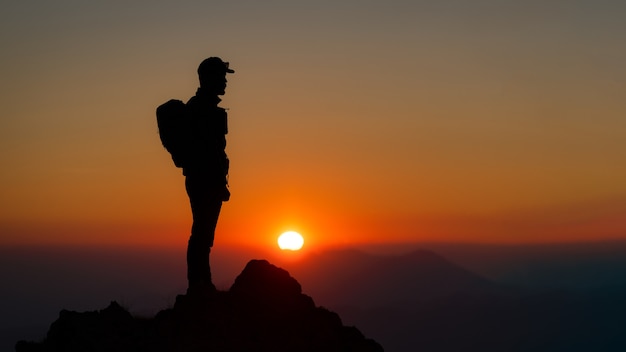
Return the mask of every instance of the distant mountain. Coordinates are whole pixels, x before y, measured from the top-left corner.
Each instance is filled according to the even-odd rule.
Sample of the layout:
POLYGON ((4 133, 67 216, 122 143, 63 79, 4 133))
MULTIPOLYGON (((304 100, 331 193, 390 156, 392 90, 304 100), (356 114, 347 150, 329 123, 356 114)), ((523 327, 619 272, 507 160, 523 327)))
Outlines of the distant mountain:
POLYGON ((590 290, 626 286, 626 241, 600 241, 596 242, 506 245, 484 244, 427 244, 426 247, 440 254, 463 267, 496 281, 534 289, 559 289, 590 290))
POLYGON ((352 250, 343 250, 313 255, 299 263, 285 264, 293 274, 299 277, 305 291, 317 297, 319 302, 338 312, 347 323, 357 323, 363 332, 380 342, 388 352, 421 351, 547 351, 626 351, 626 338, 623 332, 626 327, 626 288, 607 291, 579 292, 564 290, 546 290, 534 291, 501 284, 487 279, 449 261, 436 253, 426 250, 417 250, 404 255, 378 256, 352 250))
POLYGON ((319 302, 333 306, 377 307, 391 304, 400 305, 426 301, 458 294, 471 294, 476 295, 503 294, 513 290, 505 286, 491 281, 450 262, 436 253, 426 250, 417 250, 407 254, 398 256, 386 256, 372 255, 354 250, 342 250, 340 251, 330 251, 310 256, 301 262, 282 263, 288 270, 298 277, 305 291, 315 296, 319 302))

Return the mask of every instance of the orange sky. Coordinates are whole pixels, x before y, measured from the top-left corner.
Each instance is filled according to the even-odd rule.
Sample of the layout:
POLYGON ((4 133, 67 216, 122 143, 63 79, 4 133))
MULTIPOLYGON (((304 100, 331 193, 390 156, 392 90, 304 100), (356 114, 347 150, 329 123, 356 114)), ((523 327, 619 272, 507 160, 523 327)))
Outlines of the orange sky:
POLYGON ((191 221, 182 176, 159 143, 154 112, 157 105, 171 98, 188 99, 198 86, 194 70, 203 58, 219 54, 238 71, 230 79, 223 106, 229 108, 230 128, 227 151, 231 159, 231 201, 224 205, 216 243, 270 244, 282 230, 302 231, 309 245, 435 241, 502 242, 572 241, 626 238, 626 106, 624 95, 626 44, 625 5, 601 1, 524 2, 483 0, 470 5, 461 2, 444 6, 424 2, 346 2, 339 5, 329 1, 252 3, 236 1, 215 5, 180 2, 84 5, 70 2, 7 5, 0 17, 1 62, 0 103, 4 112, 0 118, 0 243, 103 243, 176 245, 185 243, 191 221))

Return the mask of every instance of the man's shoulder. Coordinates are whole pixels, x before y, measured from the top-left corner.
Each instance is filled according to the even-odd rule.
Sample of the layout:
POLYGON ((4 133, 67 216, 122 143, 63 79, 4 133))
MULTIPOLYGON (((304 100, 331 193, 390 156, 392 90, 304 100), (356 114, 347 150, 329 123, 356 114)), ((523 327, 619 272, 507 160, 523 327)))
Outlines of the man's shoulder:
POLYGON ((197 105, 199 102, 199 100, 197 96, 192 96, 186 103, 187 107, 197 105))
POLYGON ((196 96, 193 96, 187 101, 186 106, 188 115, 192 118, 197 117, 201 115, 204 115, 206 110, 205 103, 200 99, 196 96))
POLYGON ((214 98, 195 95, 188 100, 186 104, 188 106, 196 106, 201 107, 204 109, 211 109, 222 110, 224 109, 218 106, 218 104, 222 100, 216 97, 214 98))

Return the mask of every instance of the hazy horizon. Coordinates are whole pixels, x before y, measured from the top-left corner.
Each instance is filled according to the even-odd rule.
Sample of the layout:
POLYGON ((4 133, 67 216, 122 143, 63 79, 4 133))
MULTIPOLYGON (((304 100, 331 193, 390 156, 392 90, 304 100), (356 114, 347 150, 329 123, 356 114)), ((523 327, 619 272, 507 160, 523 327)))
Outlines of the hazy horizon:
MULTIPOLYGON (((376 299, 379 303, 375 305, 356 304, 365 298, 362 294, 349 299, 350 289, 338 295, 328 285, 337 286, 335 275, 365 265, 372 259, 379 264, 381 259, 401 258, 412 253, 419 259, 425 249, 441 256, 441 264, 449 262, 450 268, 482 277, 490 282, 519 288, 530 293, 571 292, 576 295, 586 292, 610 292, 626 289, 626 242, 605 242, 607 243, 512 246, 503 246, 467 244, 424 244, 399 251, 383 250, 377 254, 370 249, 346 247, 300 253, 258 250, 225 246, 215 248, 212 260, 215 282, 219 289, 227 290, 248 261, 252 259, 268 259, 271 263, 287 269, 301 284, 304 293, 310 294, 318 305, 336 309, 348 324, 362 325, 367 336, 387 338, 391 336, 361 314, 395 303, 391 297, 411 292, 413 285, 392 279, 395 275, 386 275, 386 282, 370 283, 385 288, 376 299), (328 265, 336 265, 331 271, 328 265)), ((0 294, 3 314, 0 327, 4 341, 3 346, 12 347, 10 339, 40 339, 61 309, 87 311, 103 309, 111 301, 115 300, 139 316, 149 316, 172 305, 176 296, 186 290, 184 248, 130 248, 86 246, 2 246, 0 250, 0 281, 8 283, 0 294)), ((436 270, 428 260, 419 267, 407 267, 398 271, 409 275, 412 270, 436 270)), ((367 274, 370 269, 342 282, 349 287, 363 283, 362 276, 367 274)), ((446 280, 446 271, 431 273, 442 276, 436 280, 446 280)), ((426 293, 434 288, 429 285, 417 289, 426 293)))

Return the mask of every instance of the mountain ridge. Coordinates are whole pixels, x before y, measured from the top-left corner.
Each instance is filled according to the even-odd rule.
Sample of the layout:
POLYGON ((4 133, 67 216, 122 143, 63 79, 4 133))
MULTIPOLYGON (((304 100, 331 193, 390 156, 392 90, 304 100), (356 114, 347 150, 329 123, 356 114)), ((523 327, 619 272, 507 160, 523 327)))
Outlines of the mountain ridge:
POLYGON ((494 294, 513 293, 515 288, 492 281, 451 262, 442 256, 430 250, 418 249, 402 255, 374 255, 353 249, 330 251, 311 255, 305 260, 307 264, 297 263, 283 263, 283 266, 299 278, 305 288, 320 301, 333 306, 349 304, 355 306, 367 307, 387 305, 390 301, 407 304, 417 301, 424 301, 456 294, 494 294))

